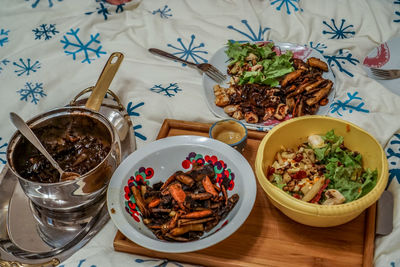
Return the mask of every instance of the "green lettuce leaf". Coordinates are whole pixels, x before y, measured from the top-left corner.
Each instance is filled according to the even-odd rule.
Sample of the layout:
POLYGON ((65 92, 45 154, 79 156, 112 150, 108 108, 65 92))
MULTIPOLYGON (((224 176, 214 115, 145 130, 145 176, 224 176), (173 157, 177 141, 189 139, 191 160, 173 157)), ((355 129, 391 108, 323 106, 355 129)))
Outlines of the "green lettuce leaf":
POLYGON ((332 180, 328 188, 339 190, 346 199, 346 203, 357 199, 368 193, 376 185, 377 175, 377 170, 373 171, 368 169, 363 172, 362 161, 362 156, 358 153, 353 152, 349 150, 344 150, 339 147, 343 144, 343 137, 335 135, 333 129, 322 136, 327 145, 324 148, 314 149, 315 156, 321 163, 325 164, 326 169, 325 178, 332 180))
POLYGON ((278 188, 283 189, 284 186, 286 186, 286 183, 283 182, 283 179, 281 175, 274 173, 273 176, 273 182, 278 188))
POLYGON ((229 58, 229 66, 238 62, 242 65, 246 62, 245 58, 251 53, 258 57, 256 65, 262 65, 264 69, 256 71, 243 71, 242 75, 239 78, 239 84, 241 85, 249 83, 263 84, 273 86, 279 86, 279 78, 295 70, 291 62, 293 55, 292 51, 288 51, 284 54, 278 56, 273 50, 274 44, 272 43, 268 43, 261 46, 254 44, 247 43, 243 44, 236 42, 229 41, 227 45, 228 49, 225 52, 229 58))

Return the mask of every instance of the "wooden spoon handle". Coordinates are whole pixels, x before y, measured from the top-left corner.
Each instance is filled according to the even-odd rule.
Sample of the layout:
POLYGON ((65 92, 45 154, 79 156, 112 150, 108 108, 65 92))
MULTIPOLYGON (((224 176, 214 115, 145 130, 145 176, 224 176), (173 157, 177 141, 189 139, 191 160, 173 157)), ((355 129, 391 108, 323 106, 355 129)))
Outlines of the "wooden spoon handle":
POLYGON ((103 69, 103 70, 89 98, 86 103, 85 107, 95 111, 99 111, 104 97, 123 59, 123 54, 119 52, 112 53, 103 69))

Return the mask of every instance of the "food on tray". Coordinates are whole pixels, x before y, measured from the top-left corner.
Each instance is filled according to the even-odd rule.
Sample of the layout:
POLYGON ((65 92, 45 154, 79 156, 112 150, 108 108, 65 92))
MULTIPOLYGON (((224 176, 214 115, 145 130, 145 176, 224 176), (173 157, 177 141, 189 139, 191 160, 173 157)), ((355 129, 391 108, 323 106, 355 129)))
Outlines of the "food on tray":
POLYGON ((151 187, 146 184, 131 187, 136 203, 141 212, 143 217, 143 221, 152 232, 160 239, 168 241, 179 241, 184 242, 199 239, 204 233, 209 231, 215 227, 221 220, 227 216, 239 200, 238 193, 228 197, 227 190, 229 186, 229 179, 224 179, 219 187, 216 183, 214 169, 211 165, 194 165, 193 170, 186 172, 178 171, 173 174, 164 182, 160 182, 155 184, 151 187))
POLYGON ((273 119, 282 120, 289 115, 294 117, 309 114, 315 114, 320 106, 328 103, 327 97, 333 86, 333 82, 322 77, 323 72, 328 72, 328 65, 320 59, 314 57, 308 58, 306 62, 293 56, 291 51, 278 55, 275 51, 273 43, 262 43, 254 44, 246 43, 228 42, 228 48, 225 52, 230 59, 227 72, 231 77, 228 88, 222 87, 218 84, 214 86, 215 104, 220 107, 224 108, 225 113, 234 118, 240 120, 244 119, 248 123, 257 123, 273 119))
POLYGON ((267 177, 272 183, 294 197, 307 202, 325 205, 333 205, 351 202, 365 195, 373 189, 377 181, 377 170, 363 169, 362 162, 362 155, 345 147, 343 137, 335 135, 333 129, 323 136, 317 135, 312 135, 308 137, 308 142, 301 144, 296 150, 283 148, 276 155, 276 160, 267 170, 267 177))
MULTIPOLYGON (((38 137, 45 148, 58 163, 63 170, 67 172, 74 172, 83 175, 94 168, 103 161, 111 149, 110 142, 107 137, 104 127, 87 116, 78 116, 78 119, 74 119, 62 118, 54 119, 53 123, 33 130, 38 137)), ((28 141, 23 137, 20 143, 16 148, 16 171, 24 178, 35 182, 46 183, 52 183, 59 182, 59 173, 45 157, 28 141)))

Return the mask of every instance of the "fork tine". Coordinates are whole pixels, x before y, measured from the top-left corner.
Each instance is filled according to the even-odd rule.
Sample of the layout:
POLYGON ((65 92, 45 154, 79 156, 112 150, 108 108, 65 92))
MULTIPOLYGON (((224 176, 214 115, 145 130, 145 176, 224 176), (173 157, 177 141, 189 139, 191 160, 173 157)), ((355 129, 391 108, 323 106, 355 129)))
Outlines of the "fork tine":
POLYGON ((206 74, 212 79, 218 83, 221 83, 223 81, 220 77, 216 76, 213 72, 208 72, 207 70, 206 74))
POLYGON ((373 68, 371 68, 371 70, 374 74, 379 75, 386 76, 390 76, 390 72, 386 70, 379 69, 373 68))
POLYGON ((223 75, 219 73, 213 72, 213 73, 217 78, 218 76, 218 79, 222 81, 225 80, 226 77, 223 75))
POLYGON ((371 69, 371 73, 378 79, 390 79, 391 77, 390 72, 386 70, 379 69, 373 68, 369 68, 371 69))
POLYGON ((215 72, 217 76, 218 76, 222 79, 224 80, 226 77, 224 74, 215 67, 212 65, 210 65, 210 69, 215 72))
POLYGON ((205 72, 206 76, 207 75, 212 79, 219 83, 221 83, 223 80, 219 77, 217 75, 216 76, 214 72, 206 71, 205 72))

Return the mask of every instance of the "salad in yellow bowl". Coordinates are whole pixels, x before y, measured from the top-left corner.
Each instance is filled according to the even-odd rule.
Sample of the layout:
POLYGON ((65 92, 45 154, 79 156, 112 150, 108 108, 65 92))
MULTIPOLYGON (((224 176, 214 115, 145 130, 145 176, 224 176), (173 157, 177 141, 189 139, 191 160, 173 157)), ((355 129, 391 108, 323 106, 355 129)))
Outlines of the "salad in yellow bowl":
POLYGON ((331 130, 324 135, 309 135, 307 142, 301 144, 296 149, 286 148, 283 147, 276 155, 273 164, 267 168, 267 177, 273 184, 294 197, 303 201, 317 204, 328 205, 334 205, 351 202, 362 197, 372 190, 376 184, 378 175, 377 170, 364 169, 362 162, 362 155, 356 151, 352 151, 346 147, 342 136, 335 135, 334 130, 331 130))

